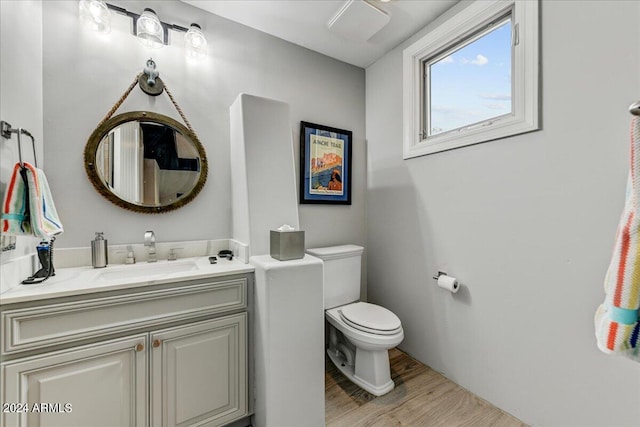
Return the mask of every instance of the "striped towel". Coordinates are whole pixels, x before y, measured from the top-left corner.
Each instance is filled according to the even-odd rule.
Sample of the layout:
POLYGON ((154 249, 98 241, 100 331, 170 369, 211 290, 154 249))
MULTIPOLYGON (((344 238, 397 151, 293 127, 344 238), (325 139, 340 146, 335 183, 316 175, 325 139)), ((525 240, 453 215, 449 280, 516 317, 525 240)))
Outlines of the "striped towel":
POLYGON ((605 279, 605 289, 606 297, 604 303, 598 307, 595 318, 596 335, 598 347, 605 353, 624 355, 640 363, 640 321, 640 184, 640 117, 634 116, 631 125, 631 155, 630 168, 625 205, 617 232, 613 255, 605 279))
POLYGON ((24 165, 26 170, 27 184, 29 191, 29 205, 31 229, 34 236, 48 239, 63 232, 62 224, 58 216, 46 177, 43 171, 25 162, 24 165))
POLYGON ((31 235, 31 226, 29 218, 29 213, 28 192, 25 184, 25 180, 21 174, 21 167, 19 163, 16 163, 12 174, 6 189, 2 206, 1 225, 2 233, 6 235, 31 235))

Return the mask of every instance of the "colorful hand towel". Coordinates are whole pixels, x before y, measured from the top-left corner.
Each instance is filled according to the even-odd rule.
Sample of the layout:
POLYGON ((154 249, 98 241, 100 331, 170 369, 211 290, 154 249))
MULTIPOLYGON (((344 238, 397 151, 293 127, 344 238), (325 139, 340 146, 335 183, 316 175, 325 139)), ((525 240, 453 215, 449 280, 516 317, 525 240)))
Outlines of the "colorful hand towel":
POLYGON ((62 224, 58 216, 46 177, 43 171, 25 162, 24 166, 26 170, 28 193, 31 230, 34 236, 48 239, 63 232, 62 224))
POLYGON ((630 168, 625 205, 617 232, 613 255, 604 282, 606 297, 604 303, 598 307, 595 318, 596 335, 598 347, 605 353, 619 354, 640 362, 640 321, 640 193, 640 117, 634 116, 631 125, 631 133, 630 168))
POLYGON ((18 162, 14 167, 13 172, 6 188, 4 199, 2 205, 1 226, 2 234, 9 235, 31 235, 31 226, 29 216, 29 208, 28 193, 24 178, 21 174, 21 167, 18 162))

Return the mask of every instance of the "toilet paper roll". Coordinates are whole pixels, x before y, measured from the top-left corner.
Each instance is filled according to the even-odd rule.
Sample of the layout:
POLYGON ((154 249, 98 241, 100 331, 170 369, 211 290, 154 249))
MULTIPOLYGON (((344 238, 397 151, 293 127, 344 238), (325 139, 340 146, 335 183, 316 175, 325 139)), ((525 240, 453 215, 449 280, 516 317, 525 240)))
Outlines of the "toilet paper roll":
POLYGON ((440 275, 437 280, 437 285, 441 288, 449 291, 454 293, 458 292, 459 288, 459 284, 456 278, 445 275, 440 275))

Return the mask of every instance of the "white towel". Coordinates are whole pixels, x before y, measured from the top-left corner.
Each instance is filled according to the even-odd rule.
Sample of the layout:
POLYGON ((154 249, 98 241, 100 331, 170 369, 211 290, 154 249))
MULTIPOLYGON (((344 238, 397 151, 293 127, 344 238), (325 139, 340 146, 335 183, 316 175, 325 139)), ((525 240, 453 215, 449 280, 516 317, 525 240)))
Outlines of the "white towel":
POLYGON ((43 171, 26 162, 22 165, 16 164, 10 181, 5 193, 2 209, 2 233, 9 235, 31 235, 42 238, 48 239, 63 232, 63 228, 56 209, 46 177, 43 171))
POLYGON ((26 170, 29 203, 31 230, 34 236, 48 239, 63 232, 63 227, 58 215, 46 177, 43 171, 25 162, 24 166, 26 170))
POLYGON ((631 124, 630 139, 631 145, 630 168, 625 205, 619 224, 612 258, 605 279, 605 301, 597 310, 595 318, 597 345, 604 353, 623 355, 640 363, 640 203, 640 117, 634 116, 631 124))
POLYGON ((31 227, 29 215, 29 203, 25 181, 21 173, 22 169, 20 164, 16 162, 11 177, 5 190, 4 198, 2 206, 2 214, 1 218, 2 226, 2 233, 6 235, 12 235, 16 236, 25 235, 31 235, 31 227))

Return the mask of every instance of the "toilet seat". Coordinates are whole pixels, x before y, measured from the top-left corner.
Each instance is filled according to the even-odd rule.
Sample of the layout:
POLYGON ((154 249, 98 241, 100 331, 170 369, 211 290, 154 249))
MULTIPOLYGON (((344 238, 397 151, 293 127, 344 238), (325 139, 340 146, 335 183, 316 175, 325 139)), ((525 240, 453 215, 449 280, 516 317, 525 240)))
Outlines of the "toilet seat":
POLYGON ((379 335, 396 335, 402 328, 400 320, 393 312, 383 307, 373 304, 362 302, 358 302, 341 307, 338 312, 342 321, 355 329, 372 334, 379 335))

